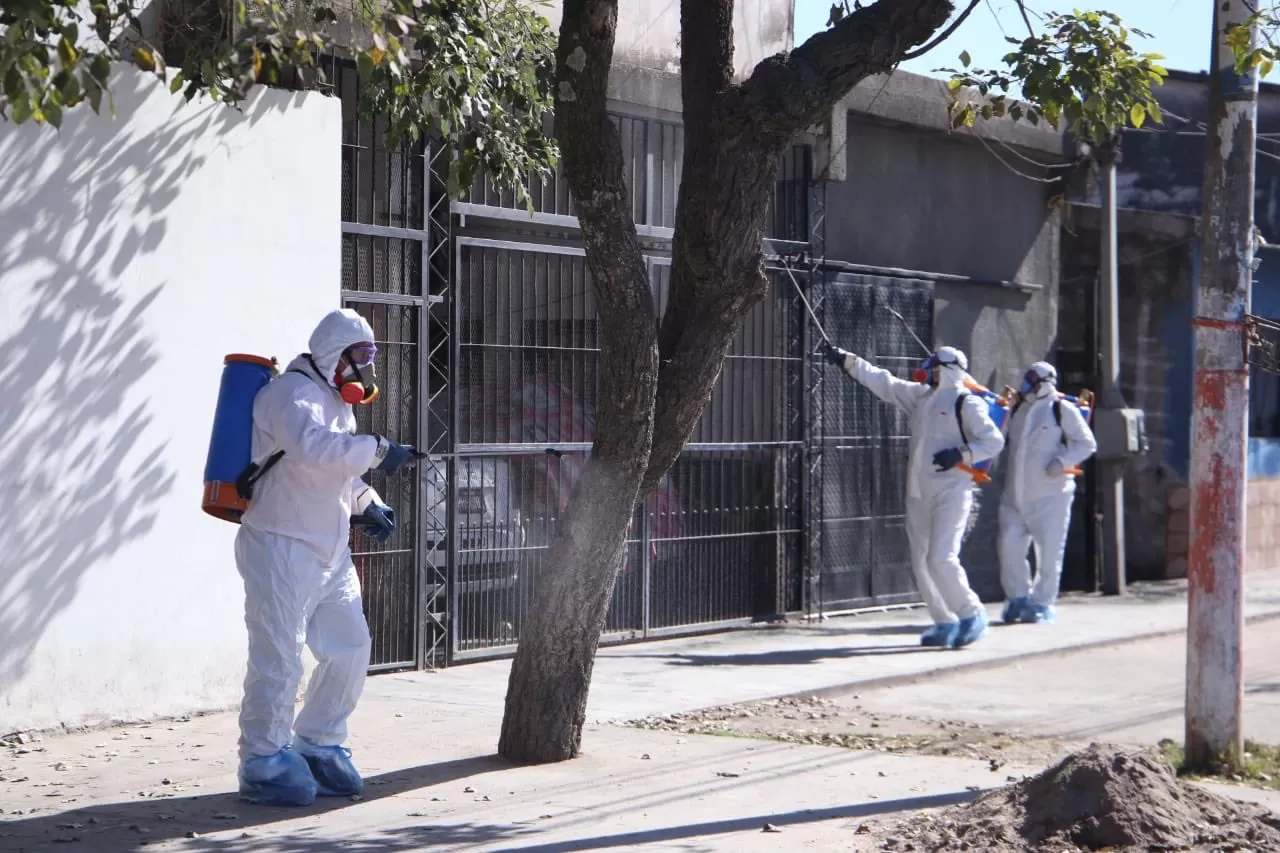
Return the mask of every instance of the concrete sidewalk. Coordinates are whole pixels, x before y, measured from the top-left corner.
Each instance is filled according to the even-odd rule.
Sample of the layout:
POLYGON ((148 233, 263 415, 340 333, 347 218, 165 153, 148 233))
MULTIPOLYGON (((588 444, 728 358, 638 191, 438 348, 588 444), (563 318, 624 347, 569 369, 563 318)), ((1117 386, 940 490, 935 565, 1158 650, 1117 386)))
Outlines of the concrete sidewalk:
MULTIPOLYGON (((1005 766, 994 774, 985 763, 966 759, 868 753, 720 737, 700 737, 620 728, 602 723, 791 694, 910 681, 933 672, 998 666, 1031 654, 1043 655, 1179 631, 1185 624, 1185 598, 1177 584, 1158 584, 1121 599, 1081 598, 1063 602, 1057 626, 994 627, 988 639, 958 652, 923 650, 915 643, 923 612, 902 611, 606 649, 596 664, 583 758, 550 767, 515 768, 494 757, 509 662, 500 660, 442 671, 373 677, 352 724, 354 750, 369 787, 362 802, 324 802, 309 810, 251 808, 235 799, 235 715, 226 714, 47 738, 0 756, 0 851, 116 851, 153 850, 313 853, 320 851, 397 851, 423 848, 501 850, 679 849, 684 850, 845 850, 866 837, 854 831, 870 817, 950 804, 1036 767, 1005 766), (767 823, 781 827, 781 833, 761 831, 767 823)), ((1280 616, 1280 571, 1250 575, 1247 612, 1254 620, 1280 616)))
MULTIPOLYGON (((924 609, 899 610, 836 618, 825 622, 763 626, 730 633, 604 648, 596 658, 588 717, 600 721, 616 721, 786 695, 807 694, 854 685, 873 686, 909 680, 935 672, 996 665, 1012 660, 1186 630, 1185 580, 1135 585, 1131 594, 1122 597, 1068 596, 1062 601, 1057 625, 1007 627, 994 623, 987 638, 964 650, 921 649, 917 635, 929 625, 924 609)), ((465 665, 438 672, 394 674, 371 679, 366 694, 483 714, 502 711, 510 662, 505 660, 465 665)), ((1249 575, 1246 598, 1246 619, 1280 616, 1280 569, 1249 575)), ((991 605, 988 614, 998 620, 999 607, 991 605)))

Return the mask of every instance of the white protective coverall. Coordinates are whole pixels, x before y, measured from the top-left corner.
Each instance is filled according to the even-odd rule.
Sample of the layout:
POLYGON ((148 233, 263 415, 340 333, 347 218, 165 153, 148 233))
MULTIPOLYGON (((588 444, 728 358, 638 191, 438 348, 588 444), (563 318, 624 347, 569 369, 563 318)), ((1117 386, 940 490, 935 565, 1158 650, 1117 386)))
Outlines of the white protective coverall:
POLYGON ((1030 597, 1032 604, 1050 608, 1058 596, 1066 539, 1076 487, 1075 479, 1061 469, 1077 467, 1096 452, 1096 440, 1078 408, 1066 400, 1059 401, 1060 428, 1052 411, 1059 394, 1051 382, 1041 382, 1030 399, 1024 398, 1011 413, 1007 423, 1009 468, 999 513, 1000 535, 998 546, 1003 590, 1010 601, 1030 597), (1038 573, 1033 589, 1027 551, 1033 543, 1036 549, 1038 573))
POLYGON ((326 315, 310 338, 310 352, 320 375, 304 355, 294 360, 285 373, 268 384, 255 398, 252 441, 253 460, 260 463, 278 449, 286 453, 258 483, 236 539, 235 556, 245 586, 248 665, 241 711, 240 758, 272 755, 292 742, 295 700, 303 669, 301 654, 304 641, 319 662, 296 720, 296 732, 320 746, 341 746, 347 738, 347 720, 362 694, 372 643, 362 608, 360 586, 349 549, 350 518, 381 499, 360 477, 374 465, 379 443, 375 435, 357 435, 353 407, 342 400, 332 380, 343 351, 354 344, 373 341, 373 330, 358 313, 346 308, 326 315))
POLYGON ((957 363, 940 366, 938 387, 900 379, 852 353, 844 358, 843 370, 882 400, 896 406, 910 418, 910 429, 906 507, 906 525, 916 584, 936 626, 976 616, 983 609, 981 600, 969 585, 967 575, 960 561, 960 552, 973 502, 974 483, 970 474, 957 467, 940 473, 932 462, 935 453, 950 448, 960 448, 964 464, 970 465, 995 457, 1003 449, 1004 437, 990 417, 986 403, 963 387, 968 375, 957 363), (956 397, 967 392, 962 408, 967 446, 956 419, 956 397))

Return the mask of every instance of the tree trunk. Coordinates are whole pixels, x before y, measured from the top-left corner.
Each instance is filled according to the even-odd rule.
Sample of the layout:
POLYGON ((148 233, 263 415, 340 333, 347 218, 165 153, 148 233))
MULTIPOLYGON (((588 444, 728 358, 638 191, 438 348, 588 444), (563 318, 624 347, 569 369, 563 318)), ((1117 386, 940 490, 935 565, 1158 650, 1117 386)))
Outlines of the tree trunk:
POLYGON ((591 457, 572 494, 563 526, 550 543, 546 571, 535 594, 511 671, 498 752, 513 761, 539 763, 564 760, 578 755, 594 658, 650 451, 657 380, 656 320, 653 300, 625 187, 620 141, 607 113, 607 87, 617 20, 617 0, 567 0, 564 5, 557 59, 556 133, 562 144, 565 172, 577 204, 600 324, 600 378, 596 430, 591 457))
POLYGON ((656 316, 623 178, 623 161, 617 133, 607 114, 607 88, 617 21, 617 0, 566 0, 563 6, 557 64, 556 130, 564 154, 564 170, 574 196, 599 313, 601 346, 598 419, 592 457, 571 498, 565 524, 553 540, 510 675, 499 753, 520 762, 551 762, 575 757, 579 751, 593 664, 637 497, 660 481, 680 453, 709 399, 740 320, 767 290, 762 265, 764 222, 776 175, 778 158, 796 134, 813 124, 862 77, 890 70, 907 50, 924 41, 945 22, 953 7, 948 0, 882 0, 859 10, 792 53, 764 61, 744 84, 733 84, 733 0, 682 0, 682 86, 686 145, 675 232, 671 300, 661 328, 661 375, 656 316))

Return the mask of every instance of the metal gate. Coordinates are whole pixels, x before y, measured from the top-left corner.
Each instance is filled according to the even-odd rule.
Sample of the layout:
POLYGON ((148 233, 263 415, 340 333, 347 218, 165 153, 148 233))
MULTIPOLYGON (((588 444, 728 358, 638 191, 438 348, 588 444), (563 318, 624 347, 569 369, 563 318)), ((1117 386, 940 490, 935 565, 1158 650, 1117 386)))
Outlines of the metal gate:
MULTIPOLYGON (((457 658, 509 653, 545 564, 545 554, 594 439, 597 396, 598 325, 583 250, 574 246, 463 236, 455 239, 458 435, 453 650, 457 658)), ((742 623, 779 611, 779 589, 798 578, 801 540, 799 476, 801 453, 799 402, 785 390, 800 387, 799 316, 789 284, 775 282, 773 294, 754 309, 739 331, 705 414, 680 459, 635 515, 606 623, 604 643, 742 623)), ((659 311, 668 301, 670 259, 651 253, 645 258, 659 311)))
MULTIPOLYGON (((811 550, 821 558, 811 567, 808 610, 824 613, 917 600, 905 530, 905 480, 909 426, 906 417, 835 368, 818 366, 812 378, 810 447, 812 459, 810 496, 811 550)), ((904 326, 885 307, 898 311, 921 340, 933 340, 933 291, 928 281, 827 270, 816 285, 816 309, 826 331, 837 343, 905 379, 925 355, 904 326)))
POLYGON ((339 64, 334 67, 335 87, 343 106, 342 185, 342 293, 344 305, 360 312, 372 324, 379 353, 377 367, 382 394, 373 405, 356 407, 359 431, 379 434, 426 449, 433 455, 414 469, 390 477, 372 470, 365 478, 396 513, 397 528, 388 542, 380 544, 354 532, 351 551, 363 586, 365 611, 372 637, 371 671, 445 664, 448 590, 447 545, 452 363, 449 356, 450 216, 435 165, 444 152, 426 144, 391 152, 385 148, 385 123, 359 118, 360 83, 355 69, 339 64))
MULTIPOLYGON (((343 105, 342 300, 368 318, 375 329, 382 396, 374 405, 357 409, 361 429, 415 442, 432 453, 415 474, 367 477, 397 513, 398 530, 385 546, 354 535, 353 547, 373 639, 372 670, 444 666, 449 660, 511 654, 541 572, 546 551, 590 450, 595 421, 599 330, 572 200, 559 178, 533 183, 534 214, 482 181, 464 202, 450 204, 438 171, 443 151, 428 144, 402 151, 386 151, 380 122, 359 119, 360 86, 354 69, 337 64, 333 76, 343 105)), ((773 291, 743 322, 699 426, 678 462, 635 514, 602 641, 611 642, 741 624, 803 607, 802 570, 805 557, 806 393, 803 313, 790 283, 773 270, 773 291)), ((659 312, 666 307, 670 280, 670 246, 683 151, 680 125, 637 116, 615 116, 631 166, 626 174, 659 312)), ((792 249, 809 248, 815 227, 809 147, 797 145, 783 159, 771 216, 771 234, 792 249)))

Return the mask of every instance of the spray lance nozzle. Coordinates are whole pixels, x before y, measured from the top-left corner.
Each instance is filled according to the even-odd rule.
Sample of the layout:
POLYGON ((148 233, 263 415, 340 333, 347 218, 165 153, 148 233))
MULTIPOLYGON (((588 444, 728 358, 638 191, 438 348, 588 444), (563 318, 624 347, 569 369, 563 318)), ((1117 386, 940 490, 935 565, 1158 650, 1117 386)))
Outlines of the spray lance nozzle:
POLYGON ((793 266, 804 263, 808 253, 803 250, 788 254, 777 254, 787 275, 806 310, 822 338, 830 346, 831 342, 806 297, 793 272, 793 266))

